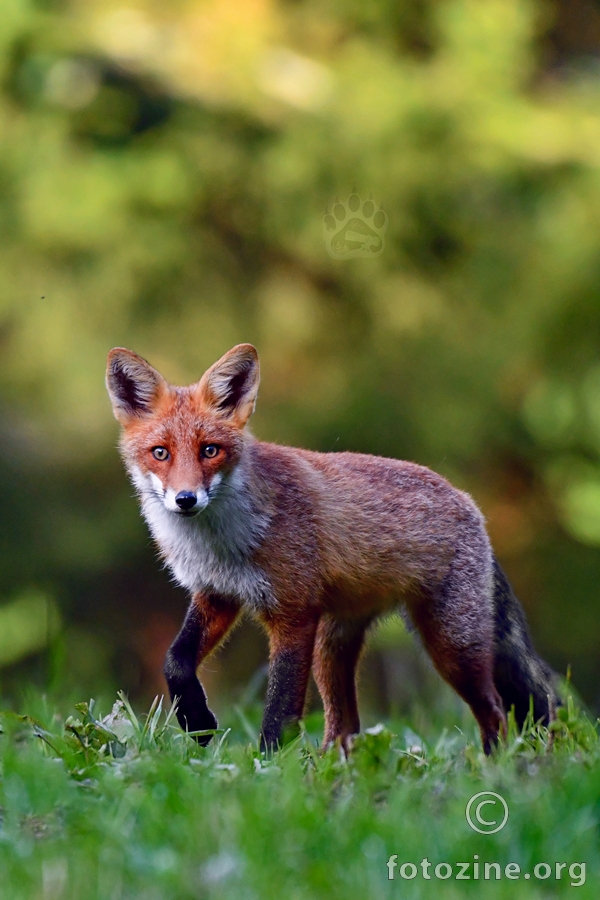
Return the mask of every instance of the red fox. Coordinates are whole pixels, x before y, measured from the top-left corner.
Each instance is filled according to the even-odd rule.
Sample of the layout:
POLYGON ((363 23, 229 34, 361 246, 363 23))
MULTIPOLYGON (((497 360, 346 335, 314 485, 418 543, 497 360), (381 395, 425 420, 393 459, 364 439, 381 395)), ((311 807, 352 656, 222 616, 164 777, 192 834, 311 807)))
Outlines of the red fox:
POLYGON ((242 611, 248 611, 266 627, 270 644, 270 663, 260 746, 267 751, 278 746, 284 726, 302 716, 311 665, 325 710, 324 747, 338 741, 345 750, 360 728, 356 691, 356 671, 367 629, 377 618, 401 607, 418 633, 438 672, 470 706, 478 723, 485 752, 489 754, 506 728, 506 713, 513 705, 518 723, 524 722, 532 699, 535 718, 547 723, 553 716, 556 701, 553 673, 533 649, 523 612, 493 554, 482 515, 472 499, 433 471, 414 463, 348 452, 320 453, 257 441, 245 427, 255 407, 259 381, 258 353, 251 344, 240 344, 229 351, 190 387, 173 387, 145 360, 128 349, 114 348, 108 356, 107 385, 115 416, 122 427, 121 454, 141 502, 142 511, 161 554, 177 581, 191 592, 191 602, 181 630, 167 654, 164 672, 181 726, 191 732, 216 729, 217 724, 196 673, 201 662, 225 636, 242 611))

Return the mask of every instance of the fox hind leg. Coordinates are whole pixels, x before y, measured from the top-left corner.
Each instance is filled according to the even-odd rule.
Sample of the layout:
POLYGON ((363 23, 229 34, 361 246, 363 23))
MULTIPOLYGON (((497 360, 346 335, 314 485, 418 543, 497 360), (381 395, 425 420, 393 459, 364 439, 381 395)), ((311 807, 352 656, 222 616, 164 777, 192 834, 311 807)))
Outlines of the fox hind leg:
POLYGON ((501 698, 495 686, 493 675, 493 656, 491 641, 466 645, 455 642, 444 632, 418 626, 425 646, 438 672, 470 707, 479 725, 484 752, 489 755, 500 734, 506 734, 506 719, 501 698))
POLYGON ((338 740, 347 751, 351 736, 358 733, 360 729, 356 690, 356 671, 366 632, 370 619, 341 621, 336 620, 329 616, 323 616, 319 623, 313 660, 313 673, 323 702, 325 714, 325 729, 323 743, 324 748, 338 740))
POLYGON ((411 605, 410 615, 438 672, 469 705, 479 725, 484 752, 490 754, 500 735, 506 733, 506 717, 502 700, 494 682, 494 618, 491 594, 491 572, 470 554, 462 559, 458 551, 449 572, 442 582, 411 605))

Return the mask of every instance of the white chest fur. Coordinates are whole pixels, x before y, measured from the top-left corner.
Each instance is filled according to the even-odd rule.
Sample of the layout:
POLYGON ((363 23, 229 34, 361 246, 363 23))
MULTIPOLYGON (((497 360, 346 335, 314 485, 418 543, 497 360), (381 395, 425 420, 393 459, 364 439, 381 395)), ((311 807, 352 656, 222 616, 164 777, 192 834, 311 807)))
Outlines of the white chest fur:
POLYGON ((185 518, 167 508, 153 485, 140 471, 130 473, 141 499, 143 514, 167 564, 177 581, 184 587, 193 592, 213 591, 223 596, 231 597, 245 605, 257 610, 271 608, 277 604, 270 583, 262 569, 251 561, 251 554, 259 545, 268 525, 268 516, 254 509, 235 472, 219 486, 218 493, 205 509, 194 518, 185 518))

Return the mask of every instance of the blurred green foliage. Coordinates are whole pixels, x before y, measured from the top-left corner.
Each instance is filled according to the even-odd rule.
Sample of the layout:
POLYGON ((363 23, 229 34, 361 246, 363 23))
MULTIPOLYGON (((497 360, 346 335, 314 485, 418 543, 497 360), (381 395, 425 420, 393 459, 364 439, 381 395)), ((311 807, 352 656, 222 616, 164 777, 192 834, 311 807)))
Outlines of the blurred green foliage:
MULTIPOLYGON (((132 690, 154 691, 162 653, 176 629, 185 599, 160 575, 114 448, 117 433, 103 386, 104 357, 112 345, 129 346, 150 359, 172 382, 190 382, 236 341, 255 342, 262 359, 263 382, 253 429, 258 437, 325 450, 349 449, 408 458, 430 465, 473 494, 487 515, 494 544, 528 610, 537 644, 559 670, 573 665, 574 682, 592 704, 600 700, 600 300, 600 79, 594 65, 545 66, 544 42, 554 7, 534 0, 456 0, 362 4, 351 0, 318 0, 277 4, 271 0, 182 0, 177 4, 3 0, 0 39, 0 340, 1 350, 0 589, 6 605, 31 591, 54 599, 61 609, 61 634, 49 630, 47 658, 27 656, 39 648, 39 636, 22 650, 22 663, 3 672, 5 691, 24 676, 93 687, 112 681, 132 690), (377 259, 336 261, 325 253, 321 218, 336 195, 346 198, 353 187, 383 203, 389 219, 385 250, 377 259)), ((254 638, 247 640, 237 676, 245 676, 262 658, 254 638)))

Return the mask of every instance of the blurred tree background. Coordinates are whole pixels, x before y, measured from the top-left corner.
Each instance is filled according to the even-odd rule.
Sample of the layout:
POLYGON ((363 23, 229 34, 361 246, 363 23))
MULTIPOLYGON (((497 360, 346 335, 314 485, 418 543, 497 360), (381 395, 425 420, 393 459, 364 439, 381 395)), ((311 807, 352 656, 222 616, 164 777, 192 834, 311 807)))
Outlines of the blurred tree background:
MULTIPOLYGON (((261 354, 263 379, 253 430, 261 438, 323 450, 349 449, 411 459, 429 465, 472 493, 485 512, 496 549, 523 601, 539 648, 560 672, 571 663, 574 683, 593 707, 600 707, 600 9, 593 0, 279 0, 63 0, 2 0, 0 38, 0 429, 3 451, 0 472, 0 690, 13 699, 25 682, 78 695, 123 687, 140 700, 162 688, 161 659, 180 622, 187 599, 159 568, 115 448, 117 432, 103 384, 106 352, 117 344, 136 349, 176 383, 189 383, 235 342, 253 341, 261 354), (344 200, 353 188, 382 202, 389 218, 385 250, 377 259, 334 260, 326 253, 321 220, 336 195, 344 200)), ((423 669, 399 630, 388 624, 373 639, 364 685, 373 708, 388 710, 423 691, 423 669)), ((206 679, 221 698, 237 693, 265 659, 265 646, 252 625, 243 625, 222 655, 207 665, 206 679)))

